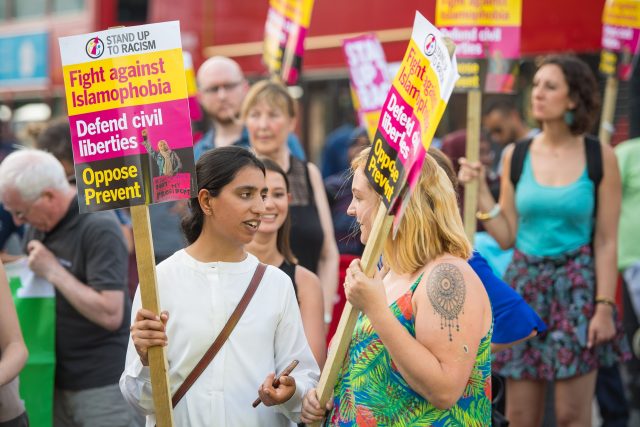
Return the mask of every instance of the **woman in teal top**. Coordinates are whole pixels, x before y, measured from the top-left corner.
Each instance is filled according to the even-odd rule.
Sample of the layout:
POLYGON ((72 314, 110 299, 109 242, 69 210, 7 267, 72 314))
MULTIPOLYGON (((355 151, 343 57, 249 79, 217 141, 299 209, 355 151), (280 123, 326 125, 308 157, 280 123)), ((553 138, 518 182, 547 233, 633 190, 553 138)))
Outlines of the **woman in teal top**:
MULTIPOLYGON (((488 297, 482 284, 467 262, 471 254, 471 245, 466 238, 457 206, 455 191, 446 173, 427 155, 417 184, 412 194, 395 239, 389 236, 382 253, 388 273, 379 272, 373 280, 364 276, 358 259, 352 263, 346 274, 345 293, 350 303, 361 312, 352 339, 348 355, 337 382, 327 424, 343 426, 369 425, 388 426, 488 426, 491 422, 491 367, 490 344, 492 332, 492 313, 488 297)), ((380 200, 365 176, 364 167, 370 149, 365 149, 353 162, 354 175, 352 187, 353 199, 347 212, 359 222, 362 243, 367 241, 380 200)), ((325 410, 319 406, 315 390, 311 390, 303 401, 302 420, 307 423, 323 419, 325 410)))
POLYGON ((515 245, 514 257, 504 277, 549 326, 546 335, 515 346, 496 355, 494 369, 507 378, 506 416, 514 426, 540 426, 544 412, 544 399, 547 381, 554 381, 556 422, 558 426, 590 426, 597 368, 610 365, 627 355, 619 326, 614 321, 616 270, 616 243, 621 191, 619 174, 613 150, 606 144, 601 146, 602 176, 597 193, 597 207, 594 198, 595 188, 587 173, 587 163, 585 134, 594 124, 599 108, 598 89, 594 76, 586 64, 573 56, 550 56, 544 60, 534 77, 532 93, 532 115, 540 122, 542 130, 530 143, 516 189, 511 180, 513 146, 505 150, 499 205, 495 202, 484 182, 482 165, 462 159, 459 177, 463 184, 479 178, 478 218, 484 221, 485 228, 505 250, 515 245))
POLYGON ((566 185, 556 186, 543 185, 536 181, 531 165, 531 153, 526 153, 522 174, 517 186, 515 197, 515 204, 518 214, 518 230, 515 245, 521 252, 538 256, 556 256, 589 244, 591 240, 594 221, 593 211, 594 207, 594 184, 589 178, 585 167, 578 179, 566 185))

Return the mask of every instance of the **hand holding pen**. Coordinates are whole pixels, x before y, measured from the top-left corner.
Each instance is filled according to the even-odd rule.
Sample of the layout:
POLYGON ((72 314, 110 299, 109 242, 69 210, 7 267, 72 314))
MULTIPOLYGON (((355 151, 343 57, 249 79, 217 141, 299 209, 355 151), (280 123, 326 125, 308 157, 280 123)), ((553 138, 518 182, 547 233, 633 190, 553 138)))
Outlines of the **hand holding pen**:
POLYGON ((295 392, 296 388, 295 379, 289 375, 298 364, 298 360, 293 360, 276 378, 274 374, 268 375, 264 382, 260 387, 258 392, 259 396, 251 405, 255 408, 262 402, 267 406, 271 406, 283 403, 289 400, 295 392))

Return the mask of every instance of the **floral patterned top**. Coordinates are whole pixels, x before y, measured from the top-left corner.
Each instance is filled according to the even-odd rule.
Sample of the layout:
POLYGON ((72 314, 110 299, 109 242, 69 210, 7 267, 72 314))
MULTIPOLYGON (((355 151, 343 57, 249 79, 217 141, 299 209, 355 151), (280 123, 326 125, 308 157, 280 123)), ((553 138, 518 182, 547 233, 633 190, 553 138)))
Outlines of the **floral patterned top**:
MULTIPOLYGON (((441 410, 436 408, 412 389, 402 377, 381 340, 373 328, 368 318, 362 312, 358 318, 347 357, 341 371, 334 392, 334 407, 327 419, 327 426, 419 426, 447 427, 460 426, 471 427, 489 426, 491 422, 491 360, 490 345, 493 326, 480 343, 475 364, 462 396, 454 406, 447 410, 441 410)), ((411 300, 414 292, 422 276, 420 276, 407 292, 392 304, 390 308, 400 323, 415 337, 415 320, 411 300)))

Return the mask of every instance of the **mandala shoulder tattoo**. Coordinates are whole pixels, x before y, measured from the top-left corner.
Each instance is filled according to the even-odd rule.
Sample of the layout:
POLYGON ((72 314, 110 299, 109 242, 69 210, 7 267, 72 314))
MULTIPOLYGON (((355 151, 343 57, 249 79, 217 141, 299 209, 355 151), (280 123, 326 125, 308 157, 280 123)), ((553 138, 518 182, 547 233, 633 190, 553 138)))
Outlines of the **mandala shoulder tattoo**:
POLYGON ((429 276, 427 283, 427 290, 428 296, 434 310, 441 317, 441 329, 448 327, 450 341, 452 341, 452 329, 455 325, 456 331, 460 331, 458 317, 463 311, 466 293, 466 289, 462 273, 456 266, 448 263, 442 263, 435 267, 429 276))

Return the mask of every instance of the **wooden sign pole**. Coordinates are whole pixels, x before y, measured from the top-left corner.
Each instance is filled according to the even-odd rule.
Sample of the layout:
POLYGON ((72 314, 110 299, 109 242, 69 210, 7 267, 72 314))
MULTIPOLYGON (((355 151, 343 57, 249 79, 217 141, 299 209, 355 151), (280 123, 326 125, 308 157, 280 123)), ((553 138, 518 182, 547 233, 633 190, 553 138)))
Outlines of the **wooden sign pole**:
MULTIPOLYGON (((348 349, 359 312, 347 301, 345 305, 325 363, 317 388, 318 398, 322 407, 328 402, 332 395, 337 378, 348 349)), ((385 242, 391 228, 394 216, 387 214, 387 210, 384 204, 380 203, 361 261, 363 272, 369 277, 373 277, 385 242)), ((311 426, 320 426, 319 422, 311 424, 311 426)))
MULTIPOLYGON (((147 205, 131 206, 132 227, 134 234, 135 247, 139 277, 142 307, 159 315, 160 307, 158 296, 154 254, 149 216, 149 210, 147 205)), ((151 377, 152 391, 157 427, 174 427, 172 406, 165 347, 155 346, 148 349, 148 357, 151 377)))
MULTIPOLYGON (((158 314, 160 313, 160 305, 157 290, 157 282, 155 266, 155 260, 150 222, 148 205, 151 201, 151 176, 147 161, 142 163, 145 188, 145 205, 134 206, 130 208, 138 274, 142 307, 158 314)), ((164 347, 156 346, 148 349, 148 356, 155 413, 157 427, 174 427, 173 410, 168 374, 168 365, 166 357, 166 351, 164 347)), ((115 26, 108 29, 124 28, 126 26, 115 26)))
MULTIPOLYGON (((473 162, 478 161, 479 157, 480 128, 481 114, 481 102, 482 94, 480 90, 471 90, 467 96, 467 115, 466 138, 466 157, 468 161, 473 162)), ((463 216, 465 232, 471 243, 473 243, 477 225, 476 215, 478 200, 478 181, 474 180, 465 184, 464 199, 464 209, 463 216)))
POLYGON ((599 138, 601 142, 609 144, 611 143, 611 138, 613 131, 613 127, 618 88, 618 79, 614 76, 608 76, 607 78, 604 96, 604 101, 603 105, 599 131, 599 138))

